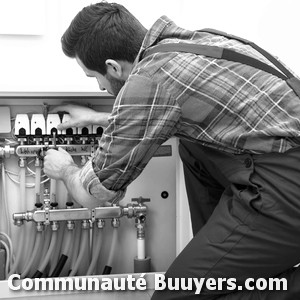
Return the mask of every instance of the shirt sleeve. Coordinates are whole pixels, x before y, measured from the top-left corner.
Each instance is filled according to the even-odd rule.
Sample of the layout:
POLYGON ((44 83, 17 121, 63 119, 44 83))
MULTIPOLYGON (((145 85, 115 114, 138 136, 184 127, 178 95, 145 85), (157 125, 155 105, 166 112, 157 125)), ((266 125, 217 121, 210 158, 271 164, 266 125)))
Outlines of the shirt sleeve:
POLYGON ((121 198, 126 188, 143 170, 159 146, 175 134, 178 129, 181 112, 180 107, 171 95, 171 93, 160 84, 155 82, 146 76, 136 75, 131 75, 127 82, 119 93, 114 105, 109 121, 109 125, 104 132, 94 158, 82 171, 82 181, 85 188, 92 194, 98 194, 104 189, 110 192, 107 196, 115 200, 121 198))

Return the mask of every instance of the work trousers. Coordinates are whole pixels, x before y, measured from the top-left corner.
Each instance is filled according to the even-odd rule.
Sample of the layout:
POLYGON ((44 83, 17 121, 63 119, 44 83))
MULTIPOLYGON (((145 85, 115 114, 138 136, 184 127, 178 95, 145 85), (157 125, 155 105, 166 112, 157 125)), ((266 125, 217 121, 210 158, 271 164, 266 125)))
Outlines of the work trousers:
MULTIPOLYGON (((223 285, 211 286, 204 284, 200 294, 195 294, 195 290, 181 289, 173 291, 168 287, 163 291, 156 291, 151 300, 213 299, 254 300, 260 299, 281 300, 295 300, 300 299, 300 268, 295 267, 300 261, 300 148, 295 148, 283 153, 274 153, 258 155, 250 154, 235 155, 204 147, 198 144, 180 140, 179 151, 183 164, 194 237, 178 256, 167 271, 165 282, 177 278, 201 278, 219 280, 232 278, 236 280, 236 288, 232 291, 223 280, 223 285), (287 290, 280 291, 263 290, 261 278, 268 280, 272 278, 286 278, 287 290), (246 289, 245 283, 248 278, 252 278, 261 284, 252 290, 246 289)), ((255 282, 251 280, 251 288, 255 286, 255 282)), ((283 288, 283 284, 277 287, 283 288)))

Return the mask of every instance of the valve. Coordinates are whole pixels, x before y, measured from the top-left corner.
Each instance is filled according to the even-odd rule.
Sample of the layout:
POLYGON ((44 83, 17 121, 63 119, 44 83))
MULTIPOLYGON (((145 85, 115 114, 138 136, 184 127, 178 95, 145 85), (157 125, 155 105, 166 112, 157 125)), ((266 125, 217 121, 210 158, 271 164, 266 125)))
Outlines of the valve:
POLYGON ((5 147, 0 147, 0 159, 1 157, 4 158, 8 158, 12 155, 14 154, 14 148, 13 148, 8 145, 3 146, 5 147))
POLYGON ((138 197, 140 198, 132 198, 132 201, 135 202, 136 202, 140 205, 144 205, 145 202, 150 202, 150 199, 148 198, 138 197))

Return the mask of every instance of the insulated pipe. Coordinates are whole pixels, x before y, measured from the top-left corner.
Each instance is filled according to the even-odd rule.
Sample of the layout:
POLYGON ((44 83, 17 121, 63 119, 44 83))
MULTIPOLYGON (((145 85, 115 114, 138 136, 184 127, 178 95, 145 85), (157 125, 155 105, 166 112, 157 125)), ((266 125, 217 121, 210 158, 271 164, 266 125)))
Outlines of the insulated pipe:
POLYGON ((113 230, 111 245, 110 251, 109 253, 108 260, 107 262, 108 266, 112 266, 112 262, 114 257, 116 247, 118 236, 118 228, 114 227, 113 230))
POLYGON ((61 247, 63 243, 65 230, 64 226, 60 226, 61 223, 56 222, 57 226, 59 226, 59 228, 57 228, 58 234, 57 242, 56 245, 55 249, 52 254, 50 260, 51 264, 49 265, 51 266, 50 269, 49 274, 52 274, 56 265, 57 265, 61 251, 61 247))
MULTIPOLYGON (((9 275, 14 274, 16 270, 20 267, 21 260, 24 248, 25 232, 25 226, 24 226, 19 227, 18 237, 17 235, 18 244, 15 261, 10 271, 9 275)), ((20 170, 20 206, 22 210, 26 209, 26 170, 25 166, 27 161, 23 158, 21 158, 19 162, 20 170)))
POLYGON ((145 226, 146 216, 142 214, 141 215, 137 217, 135 221, 136 223, 135 225, 137 229, 137 255, 134 260, 134 272, 137 273, 141 273, 150 272, 151 268, 151 261, 150 257, 146 257, 145 244, 145 226))
POLYGON ((112 264, 115 253, 116 246, 118 237, 118 229, 120 225, 120 223, 119 219, 115 218, 111 220, 113 221, 112 222, 113 230, 111 244, 110 250, 106 266, 105 266, 102 274, 104 275, 106 274, 110 274, 112 269, 112 264))
POLYGON ((145 254, 145 239, 143 238, 138 238, 137 241, 137 259, 145 259, 146 255, 145 254))
POLYGON ((92 255, 92 259, 87 272, 86 275, 92 275, 96 267, 97 263, 100 253, 102 244, 103 232, 104 222, 103 220, 99 220, 97 228, 95 225, 93 232, 93 244, 92 255))
POLYGON ((44 258, 46 254, 50 244, 51 238, 51 230, 49 226, 48 225, 45 229, 44 235, 44 239, 43 248, 41 254, 40 260, 44 258))
POLYGON ((43 235, 41 231, 39 231, 38 233, 37 231, 35 243, 30 259, 25 268, 21 274, 21 277, 22 279, 26 277, 26 276, 29 272, 34 262, 35 261, 40 249, 42 245, 42 235, 43 235))
POLYGON ((68 259, 70 250, 72 246, 72 242, 73 238, 74 230, 67 230, 66 234, 64 235, 65 241, 64 248, 63 246, 62 253, 58 262, 53 271, 54 272, 50 272, 51 275, 49 276, 54 277, 58 277, 60 274, 68 259))
POLYGON ((37 156, 35 163, 36 168, 35 171, 35 189, 36 203, 40 203, 40 199, 41 181, 41 162, 39 158, 37 156))
POLYGON ((86 247, 86 246, 88 242, 89 232, 88 228, 89 229, 86 225, 87 224, 89 225, 88 221, 82 223, 82 233, 80 247, 78 256, 76 262, 69 275, 70 276, 75 276, 82 261, 85 255, 86 247))
POLYGON ((56 199, 56 189, 57 181, 55 179, 51 179, 50 182, 50 200, 53 204, 53 202, 57 202, 56 199))
POLYGON ((6 221, 7 227, 7 233, 10 237, 11 234, 11 231, 9 219, 9 213, 7 199, 6 181, 5 166, 4 160, 3 160, 1 165, 2 173, 2 197, 5 208, 6 221))
MULTIPOLYGON (((31 210, 33 205, 34 204, 39 206, 41 202, 40 201, 41 180, 41 161, 37 156, 35 159, 35 203, 34 203, 34 199, 32 199, 33 201, 29 201, 32 203, 27 203, 27 210, 31 210)), ((25 267, 28 263, 28 261, 30 261, 32 257, 32 253, 36 236, 37 230, 36 232, 34 224, 30 223, 25 225, 26 230, 27 244, 26 248, 25 248, 27 252, 25 258, 25 262, 26 260, 25 267)))
POLYGON ((46 258, 42 258, 42 261, 38 269, 35 273, 32 278, 38 278, 42 277, 44 271, 47 265, 54 250, 56 245, 57 239, 57 231, 52 231, 51 242, 45 257, 46 258))
POLYGON ((80 226, 79 227, 79 222, 76 222, 75 227, 75 233, 74 244, 72 253, 71 268, 70 273, 73 268, 74 270, 74 266, 75 266, 79 251, 81 236, 82 232, 80 226))

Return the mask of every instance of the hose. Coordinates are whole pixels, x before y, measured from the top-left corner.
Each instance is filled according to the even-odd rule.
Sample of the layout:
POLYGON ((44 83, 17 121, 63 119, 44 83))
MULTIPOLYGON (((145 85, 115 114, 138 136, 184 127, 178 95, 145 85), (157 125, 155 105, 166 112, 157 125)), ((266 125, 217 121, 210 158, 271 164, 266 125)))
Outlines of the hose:
POLYGON ((36 199, 36 203, 40 203, 40 198, 41 182, 41 166, 36 166, 35 173, 35 191, 36 199))
POLYGON ((82 232, 79 226, 79 222, 76 222, 75 225, 75 231, 74 236, 75 234, 73 249, 72 253, 71 268, 70 273, 72 269, 74 269, 78 255, 80 244, 81 234, 82 232))
POLYGON ((61 247, 63 242, 64 236, 64 228, 65 230, 64 226, 60 226, 57 232, 58 237, 57 240, 56 247, 51 256, 50 261, 51 262, 50 267, 49 274, 53 273, 54 269, 57 264, 59 260, 59 258, 61 251, 61 247))
MULTIPOLYGON (((25 227, 21 226, 20 228, 19 226, 18 239, 18 246, 14 263, 10 271, 9 275, 14 274, 20 264, 24 248, 25 231, 25 227)), ((24 166, 23 165, 20 169, 20 205, 22 212, 26 206, 26 170, 24 166)))
POLYGON ((5 241, 0 240, 0 245, 1 243, 4 248, 5 248, 6 256, 5 272, 5 278, 7 278, 8 273, 9 269, 10 257, 10 253, 8 245, 4 242, 5 241))
POLYGON ((9 219, 9 214, 7 198, 6 182, 5 165, 4 160, 2 163, 2 191, 3 201, 5 209, 6 219, 7 228, 7 232, 9 236, 11 235, 11 231, 9 219))
POLYGON ((110 274, 112 269, 112 262, 114 257, 116 245, 117 243, 118 232, 118 228, 114 226, 113 231, 111 243, 111 246, 108 258, 107 264, 104 268, 102 275, 110 274))
POLYGON ((29 272, 31 267, 32 267, 33 262, 35 261, 40 249, 42 245, 42 232, 39 231, 38 233, 37 231, 35 243, 32 253, 32 254, 29 261, 28 262, 25 268, 21 274, 21 277, 22 279, 26 277, 26 276, 29 272))
POLYGON ((84 257, 86 249, 86 246, 88 242, 89 230, 85 229, 82 229, 82 235, 81 240, 79 253, 75 264, 70 273, 69 276, 75 276, 79 267, 79 266, 81 262, 84 257))
POLYGON ((65 243, 63 248, 62 253, 59 260, 52 273, 50 271, 50 277, 58 277, 60 274, 67 261, 69 256, 68 254, 70 250, 72 245, 73 235, 74 231, 72 230, 67 230, 67 232, 65 235, 65 243))
POLYGON ((42 261, 42 262, 38 268, 38 269, 35 273, 32 278, 38 278, 42 276, 45 269, 55 248, 57 240, 57 231, 53 231, 52 233, 50 245, 47 252, 45 257, 42 261))
POLYGON ((92 275, 96 267, 98 258, 99 258, 101 248, 102 244, 103 229, 101 228, 94 228, 93 235, 93 246, 92 259, 91 261, 87 272, 86 275, 92 275), (95 232, 96 234, 97 232, 97 238, 96 236, 95 232))

